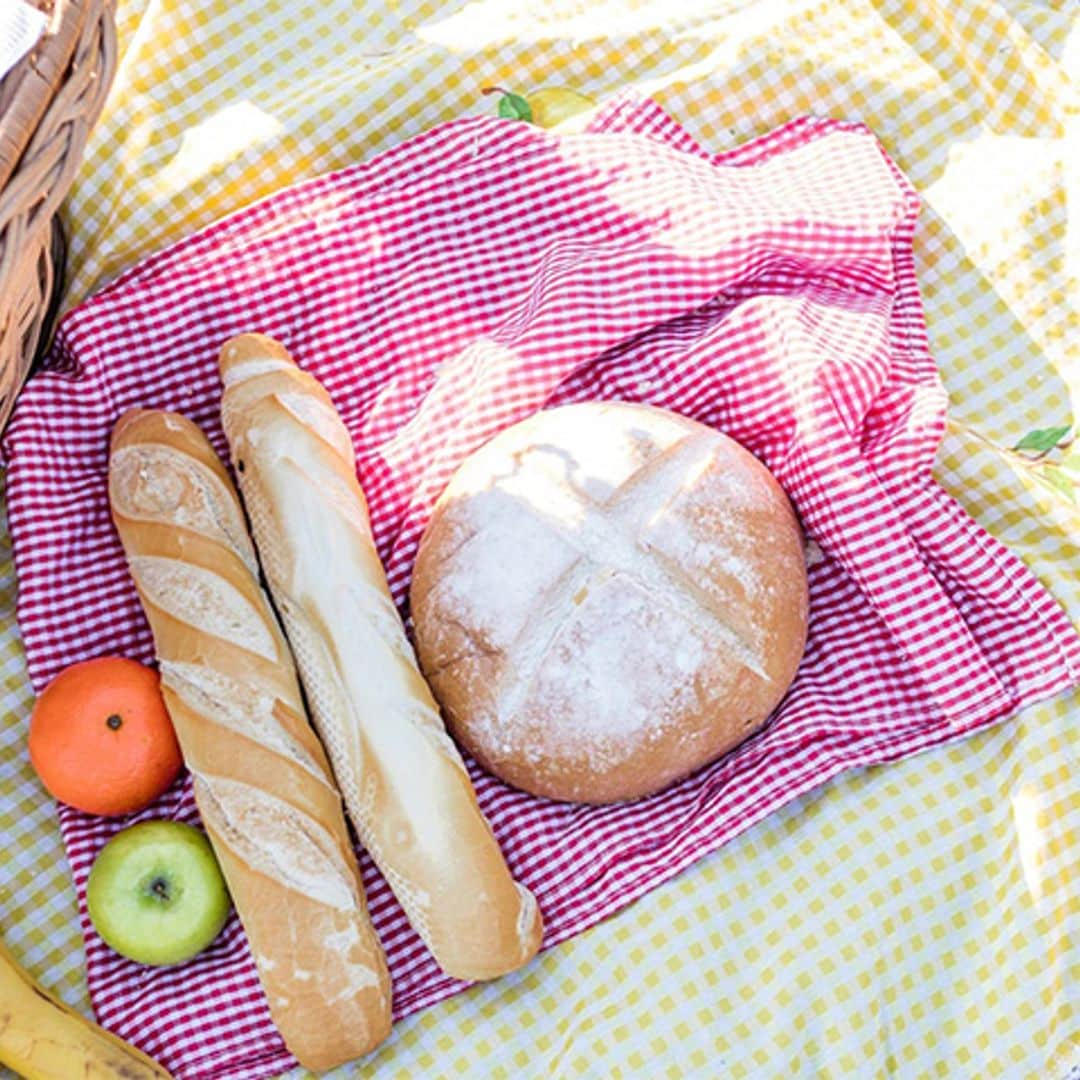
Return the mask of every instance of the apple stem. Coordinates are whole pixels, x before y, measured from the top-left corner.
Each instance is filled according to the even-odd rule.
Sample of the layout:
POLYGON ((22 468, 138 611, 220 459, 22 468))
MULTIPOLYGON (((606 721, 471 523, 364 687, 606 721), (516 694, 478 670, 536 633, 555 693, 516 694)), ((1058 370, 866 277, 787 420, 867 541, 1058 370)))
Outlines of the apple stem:
POLYGON ((106 719, 106 724, 111 730, 115 731, 119 730, 122 725, 122 718, 117 714, 112 714, 106 719))
POLYGON ((158 897, 162 899, 168 899, 169 895, 167 884, 163 878, 158 878, 153 881, 151 888, 152 892, 158 897))

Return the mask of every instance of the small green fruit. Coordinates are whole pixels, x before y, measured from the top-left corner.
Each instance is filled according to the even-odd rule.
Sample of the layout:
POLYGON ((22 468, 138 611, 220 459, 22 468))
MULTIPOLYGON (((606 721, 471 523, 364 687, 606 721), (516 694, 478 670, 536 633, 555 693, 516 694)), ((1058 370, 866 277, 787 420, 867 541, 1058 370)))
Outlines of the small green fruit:
POLYGON ((216 938, 228 917, 230 902, 225 883, 206 834, 187 825, 169 821, 149 821, 132 826, 113 837, 96 857, 87 884, 87 902, 91 921, 102 939, 116 952, 139 963, 157 966, 179 964, 196 956, 216 938))

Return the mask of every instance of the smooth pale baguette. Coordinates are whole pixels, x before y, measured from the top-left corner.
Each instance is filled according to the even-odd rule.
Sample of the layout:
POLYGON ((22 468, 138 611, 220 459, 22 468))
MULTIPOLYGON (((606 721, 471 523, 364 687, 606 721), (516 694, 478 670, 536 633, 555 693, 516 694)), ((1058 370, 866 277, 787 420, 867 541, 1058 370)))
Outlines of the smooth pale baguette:
POLYGON ((365 497, 357 480, 351 439, 323 386, 296 366, 283 346, 261 335, 244 335, 226 342, 219 357, 223 383, 222 418, 260 558, 297 662, 316 726, 326 747, 349 814, 363 843, 395 892, 411 922, 446 973, 469 981, 493 978, 522 966, 537 953, 543 924, 534 896, 512 878, 496 841, 477 804, 471 780, 418 667, 388 589, 385 574, 373 542, 365 497))
POLYGON ((364 893, 337 790, 323 749, 307 720, 291 654, 257 576, 258 568, 239 500, 224 467, 198 427, 176 414, 135 409, 120 418, 112 434, 109 481, 112 514, 155 639, 165 701, 194 781, 195 798, 252 950, 274 1022, 291 1053, 308 1069, 324 1070, 367 1053, 389 1034, 391 1018, 390 982, 382 950, 369 920, 364 893))

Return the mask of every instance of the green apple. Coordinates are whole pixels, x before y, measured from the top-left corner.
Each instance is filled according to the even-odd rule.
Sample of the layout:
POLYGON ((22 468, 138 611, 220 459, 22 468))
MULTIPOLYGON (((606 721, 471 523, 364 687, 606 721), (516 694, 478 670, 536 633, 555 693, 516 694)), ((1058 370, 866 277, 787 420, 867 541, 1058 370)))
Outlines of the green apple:
POLYGON ((197 955, 217 937, 228 915, 230 903, 225 883, 206 834, 185 824, 169 821, 150 821, 134 825, 117 834, 105 845, 93 864, 87 884, 87 900, 90 918, 101 938, 118 953, 139 963, 160 966, 179 964, 197 955))

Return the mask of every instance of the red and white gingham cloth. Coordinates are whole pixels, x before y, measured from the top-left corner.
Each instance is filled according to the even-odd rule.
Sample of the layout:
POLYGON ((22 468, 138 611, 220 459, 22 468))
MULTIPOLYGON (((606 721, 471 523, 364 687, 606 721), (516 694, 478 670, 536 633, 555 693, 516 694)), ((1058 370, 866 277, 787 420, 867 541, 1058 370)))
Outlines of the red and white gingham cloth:
MULTIPOLYGON (((438 127, 367 163, 287 189, 148 259, 65 318, 47 369, 26 387, 4 442, 21 624, 36 688, 68 663, 108 652, 152 660, 151 639, 108 516, 106 439, 117 415, 135 404, 178 410, 200 423, 223 454, 216 355, 224 338, 251 329, 276 335, 329 389, 353 435, 375 534, 397 600, 404 601, 413 555, 432 503, 462 458, 502 428, 545 406, 585 399, 624 399, 670 407, 731 434, 766 462, 786 489, 823 557, 811 567, 811 638, 797 681, 766 732, 674 788, 636 804, 597 809, 553 804, 510 790, 473 768, 479 797, 514 871, 539 897, 551 946, 598 922, 784 804, 846 769, 893 760, 977 729, 1080 681, 1080 643, 1063 613, 1017 559, 970 520, 931 480, 931 462, 943 429, 946 399, 928 350, 911 251, 918 198, 869 132, 852 124, 806 118, 720 156, 710 156, 653 103, 626 98, 609 105, 583 135, 558 137, 522 123, 472 117, 438 127)), ((268 1076, 292 1064, 271 1023, 237 919, 206 954, 179 969, 145 969, 110 954, 88 926, 83 888, 95 851, 122 826, 60 808, 61 823, 79 894, 93 1001, 101 1020, 185 1078, 268 1076)), ((373 918, 389 955, 398 1018, 452 994, 462 986, 441 975, 365 855, 363 865, 373 918)), ((198 821, 188 784, 179 785, 143 816, 198 821)))

